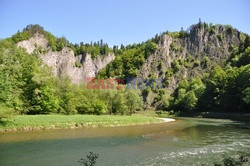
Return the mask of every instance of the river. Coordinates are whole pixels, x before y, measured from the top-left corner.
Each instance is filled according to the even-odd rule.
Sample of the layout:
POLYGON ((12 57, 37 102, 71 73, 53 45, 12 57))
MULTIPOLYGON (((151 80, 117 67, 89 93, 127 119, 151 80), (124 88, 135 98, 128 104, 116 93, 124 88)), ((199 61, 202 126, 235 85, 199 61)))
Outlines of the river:
POLYGON ((87 155, 90 151, 99 154, 96 166, 110 166, 115 165, 119 166, 128 165, 168 165, 172 166, 179 165, 213 165, 213 163, 222 159, 222 155, 226 153, 231 156, 243 154, 250 158, 250 129, 245 126, 241 123, 228 120, 210 119, 181 118, 174 122, 149 125, 122 127, 90 128, 59 130, 24 131, 10 132, 6 132, 0 133, 0 165, 3 166, 64 166, 79 165, 78 160, 87 155))

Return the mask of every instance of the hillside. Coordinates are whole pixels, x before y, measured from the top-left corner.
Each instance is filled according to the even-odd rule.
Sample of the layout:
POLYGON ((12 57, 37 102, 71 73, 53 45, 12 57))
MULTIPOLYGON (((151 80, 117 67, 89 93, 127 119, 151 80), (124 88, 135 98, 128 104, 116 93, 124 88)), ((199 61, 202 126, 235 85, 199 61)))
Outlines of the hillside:
POLYGON ((249 107, 249 90, 250 86, 249 77, 249 60, 250 44, 249 35, 241 32, 229 25, 216 25, 201 22, 193 25, 186 31, 182 29, 178 32, 164 32, 142 43, 123 46, 115 46, 111 48, 102 41, 88 43, 72 44, 63 37, 57 38, 38 25, 29 25, 24 30, 1 42, 1 80, 0 87, 2 91, 0 95, 0 106, 5 110, 12 110, 11 112, 34 114, 47 113, 56 113, 73 114, 77 113, 104 114, 109 113, 130 114, 137 110, 155 109, 174 112, 185 111, 204 111, 211 110, 216 111, 220 110, 233 112, 238 111, 247 111, 249 107), (126 80, 126 78, 161 79, 163 88, 158 90, 152 87, 140 90, 128 90, 125 83, 123 90, 105 90, 95 91, 85 89, 86 77, 96 77, 101 78, 118 78, 126 80))

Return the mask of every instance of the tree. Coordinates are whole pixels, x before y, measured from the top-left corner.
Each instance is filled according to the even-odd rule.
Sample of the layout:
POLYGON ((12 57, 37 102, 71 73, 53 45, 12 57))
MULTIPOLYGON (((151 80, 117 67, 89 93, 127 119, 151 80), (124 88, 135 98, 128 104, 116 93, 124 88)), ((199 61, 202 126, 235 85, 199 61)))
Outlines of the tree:
POLYGON ((125 95, 122 91, 121 93, 121 90, 118 90, 118 92, 115 96, 115 99, 114 97, 112 108, 113 106, 113 111, 114 113, 118 113, 124 115, 122 114, 126 113, 126 111, 128 108, 126 104, 126 100, 125 95))
POLYGON ((151 41, 148 41, 145 46, 145 58, 146 58, 151 54, 155 52, 158 47, 157 44, 151 41))
POLYGON ((0 123, 2 119, 2 118, 6 118, 10 116, 15 114, 14 110, 10 108, 3 106, 0 105, 0 123))
POLYGON ((93 105, 94 113, 98 115, 103 114, 105 114, 107 111, 107 106, 104 101, 103 101, 99 99, 96 100, 92 102, 94 103, 91 105, 93 105))
POLYGON ((185 96, 183 100, 183 105, 184 109, 188 110, 189 111, 195 110, 194 109, 198 100, 196 97, 195 93, 193 92, 195 91, 191 91, 189 92, 185 95, 185 96))
POLYGON ((242 92, 244 95, 243 101, 248 104, 250 104, 250 87, 248 87, 242 92))
POLYGON ((134 90, 127 90, 126 95, 127 102, 126 100, 126 102, 129 112, 130 115, 136 111, 136 110, 140 110, 142 106, 142 100, 138 93, 134 90))
POLYGON ((245 49, 250 46, 250 36, 248 34, 245 39, 244 46, 245 49))
POLYGON ((31 83, 30 83, 29 87, 29 91, 28 91, 30 96, 29 99, 30 101, 29 112, 27 113, 32 114, 41 114, 56 113, 59 107, 59 101, 56 95, 56 90, 53 83, 53 79, 47 76, 48 73, 46 73, 43 71, 45 73, 38 73, 32 77, 31 83))

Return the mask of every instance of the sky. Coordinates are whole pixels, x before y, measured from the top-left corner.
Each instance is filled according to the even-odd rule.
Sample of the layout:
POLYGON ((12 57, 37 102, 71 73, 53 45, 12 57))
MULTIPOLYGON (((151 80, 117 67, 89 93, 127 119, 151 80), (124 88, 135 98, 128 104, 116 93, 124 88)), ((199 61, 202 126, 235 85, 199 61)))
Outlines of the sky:
POLYGON ((40 24, 46 30, 59 37, 64 36, 72 43, 78 43, 82 42, 87 43, 102 39, 110 45, 131 44, 145 41, 159 33, 166 31, 178 31, 182 28, 187 29, 193 24, 198 23, 199 17, 203 21, 216 24, 230 24, 234 27, 243 32, 250 34, 250 0, 209 0, 205 1, 199 0, 113 0, 26 0, 0 0, 0 38, 6 38, 11 36, 19 30, 21 30, 29 24, 40 24))

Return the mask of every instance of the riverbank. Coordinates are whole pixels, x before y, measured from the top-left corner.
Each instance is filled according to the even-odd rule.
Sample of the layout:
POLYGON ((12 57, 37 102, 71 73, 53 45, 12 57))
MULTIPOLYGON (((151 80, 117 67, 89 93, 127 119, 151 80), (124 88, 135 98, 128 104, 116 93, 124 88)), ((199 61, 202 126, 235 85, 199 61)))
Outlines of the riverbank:
POLYGON ((245 122, 250 120, 250 114, 248 113, 235 113, 219 112, 187 112, 183 113, 183 112, 178 116, 183 117, 188 117, 201 118, 205 118, 222 119, 228 119, 238 121, 243 121, 245 122))
POLYGON ((57 129, 77 128, 86 127, 104 127, 125 126, 136 125, 151 124, 174 121, 173 119, 167 118, 161 118, 144 116, 138 115, 128 116, 106 115, 98 115, 100 116, 94 115, 20 115, 2 119, 0 122, 0 131, 13 131, 24 130, 29 131, 34 130, 57 129))

